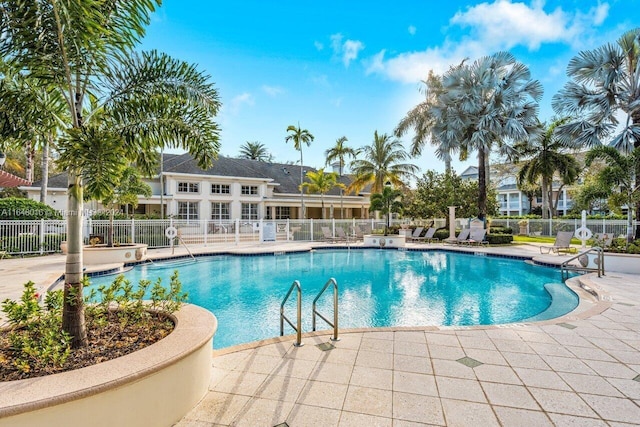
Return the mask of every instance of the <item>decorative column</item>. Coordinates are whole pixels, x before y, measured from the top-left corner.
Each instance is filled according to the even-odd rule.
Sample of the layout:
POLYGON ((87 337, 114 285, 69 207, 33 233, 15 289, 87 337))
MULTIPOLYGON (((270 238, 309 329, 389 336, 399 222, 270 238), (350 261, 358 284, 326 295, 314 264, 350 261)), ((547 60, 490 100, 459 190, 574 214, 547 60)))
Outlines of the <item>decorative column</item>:
POLYGON ((450 234, 449 236, 446 240, 450 241, 454 241, 456 240, 455 229, 455 211, 457 206, 449 206, 449 230, 450 234))

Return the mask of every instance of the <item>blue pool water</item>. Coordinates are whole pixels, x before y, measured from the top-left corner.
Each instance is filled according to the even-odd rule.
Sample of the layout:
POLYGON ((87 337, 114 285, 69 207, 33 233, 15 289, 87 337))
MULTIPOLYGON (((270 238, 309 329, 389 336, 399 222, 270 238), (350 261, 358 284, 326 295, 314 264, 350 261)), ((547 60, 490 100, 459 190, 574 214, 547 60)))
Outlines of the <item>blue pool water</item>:
MULTIPOLYGON (((522 261, 441 251, 343 250, 320 250, 304 253, 258 256, 214 256, 178 266, 168 264, 138 266, 124 275, 135 284, 141 279, 155 280, 160 276, 164 284, 168 284, 171 273, 178 268, 183 288, 189 295, 189 302, 202 306, 215 314, 220 324, 214 340, 214 348, 221 348, 279 335, 279 315, 280 303, 294 280, 300 280, 303 293, 303 332, 311 331, 311 303, 328 278, 335 277, 339 286, 339 328, 398 326, 452 325, 486 325, 521 321, 537 315, 549 307, 552 299, 543 285, 560 282, 559 271, 548 268, 530 265, 522 261)), ((328 318, 332 318, 332 300, 330 289, 319 302, 318 309, 328 318)), ((291 297, 286 309, 287 316, 295 322, 295 297, 291 297)), ((107 283, 113 280, 113 276, 92 278, 93 285, 107 283)), ((294 333, 285 323, 285 334, 294 333)), ((319 329, 328 329, 320 319, 319 329)))

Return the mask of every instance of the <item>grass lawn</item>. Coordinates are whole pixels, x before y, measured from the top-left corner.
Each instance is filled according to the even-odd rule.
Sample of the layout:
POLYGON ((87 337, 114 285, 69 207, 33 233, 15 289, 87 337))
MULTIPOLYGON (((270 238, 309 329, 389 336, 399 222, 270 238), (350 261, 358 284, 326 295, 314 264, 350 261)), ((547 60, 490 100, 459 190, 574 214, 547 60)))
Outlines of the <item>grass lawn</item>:
MULTIPOLYGON (((556 241, 554 236, 546 237, 548 236, 533 236, 517 235, 513 235, 513 243, 547 243, 552 244, 556 241)), ((581 241, 576 238, 571 239, 571 244, 581 244, 581 241)))

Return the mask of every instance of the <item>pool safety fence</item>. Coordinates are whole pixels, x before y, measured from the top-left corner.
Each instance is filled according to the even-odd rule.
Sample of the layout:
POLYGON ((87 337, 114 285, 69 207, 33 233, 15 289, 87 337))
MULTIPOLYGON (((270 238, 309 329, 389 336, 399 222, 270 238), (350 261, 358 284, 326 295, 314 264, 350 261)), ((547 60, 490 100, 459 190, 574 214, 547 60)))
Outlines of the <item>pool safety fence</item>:
MULTIPOLYGON (((88 218, 83 221, 82 233, 84 244, 105 244, 111 235, 114 244, 131 243, 145 243, 149 249, 171 247, 171 240, 166 234, 167 227, 175 227, 179 238, 173 243, 191 245, 234 245, 243 242, 278 242, 301 241, 307 242, 324 241, 323 227, 328 228, 334 240, 351 242, 357 240, 360 233, 368 234, 385 228, 385 219, 337 219, 231 220, 140 219, 117 220, 93 220, 88 218)), ((12 255, 53 253, 61 251, 60 243, 66 241, 67 223, 63 220, 36 220, 20 221, 6 220, 0 222, 0 250, 12 255)), ((529 219, 527 225, 527 235, 555 236, 558 231, 574 231, 581 226, 580 220, 564 219, 543 220, 529 219)), ((624 237, 627 233, 627 220, 587 220, 587 227, 594 233, 624 237)), ((519 232, 518 219, 492 219, 491 226, 502 225, 513 228, 515 235, 519 232)), ((411 220, 412 224, 433 223, 435 227, 444 227, 445 219, 411 220)), ((456 219, 456 224, 461 228, 468 226, 468 218, 456 219)), ((391 225, 409 224, 409 220, 394 220, 391 225)))

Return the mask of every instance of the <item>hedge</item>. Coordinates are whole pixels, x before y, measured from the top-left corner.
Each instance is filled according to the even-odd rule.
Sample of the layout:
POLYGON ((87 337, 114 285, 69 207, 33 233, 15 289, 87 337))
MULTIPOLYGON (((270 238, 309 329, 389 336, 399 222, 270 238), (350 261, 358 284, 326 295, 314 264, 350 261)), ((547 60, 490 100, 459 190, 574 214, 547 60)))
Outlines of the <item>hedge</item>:
POLYGON ((488 234, 484 237, 489 243, 490 244, 508 244, 512 243, 513 239, 513 235, 511 234, 497 234, 491 233, 493 234, 488 234))
POLYGON ((22 198, 5 198, 0 200, 0 220, 29 220, 52 219, 63 219, 59 212, 47 205, 30 199, 22 198))

